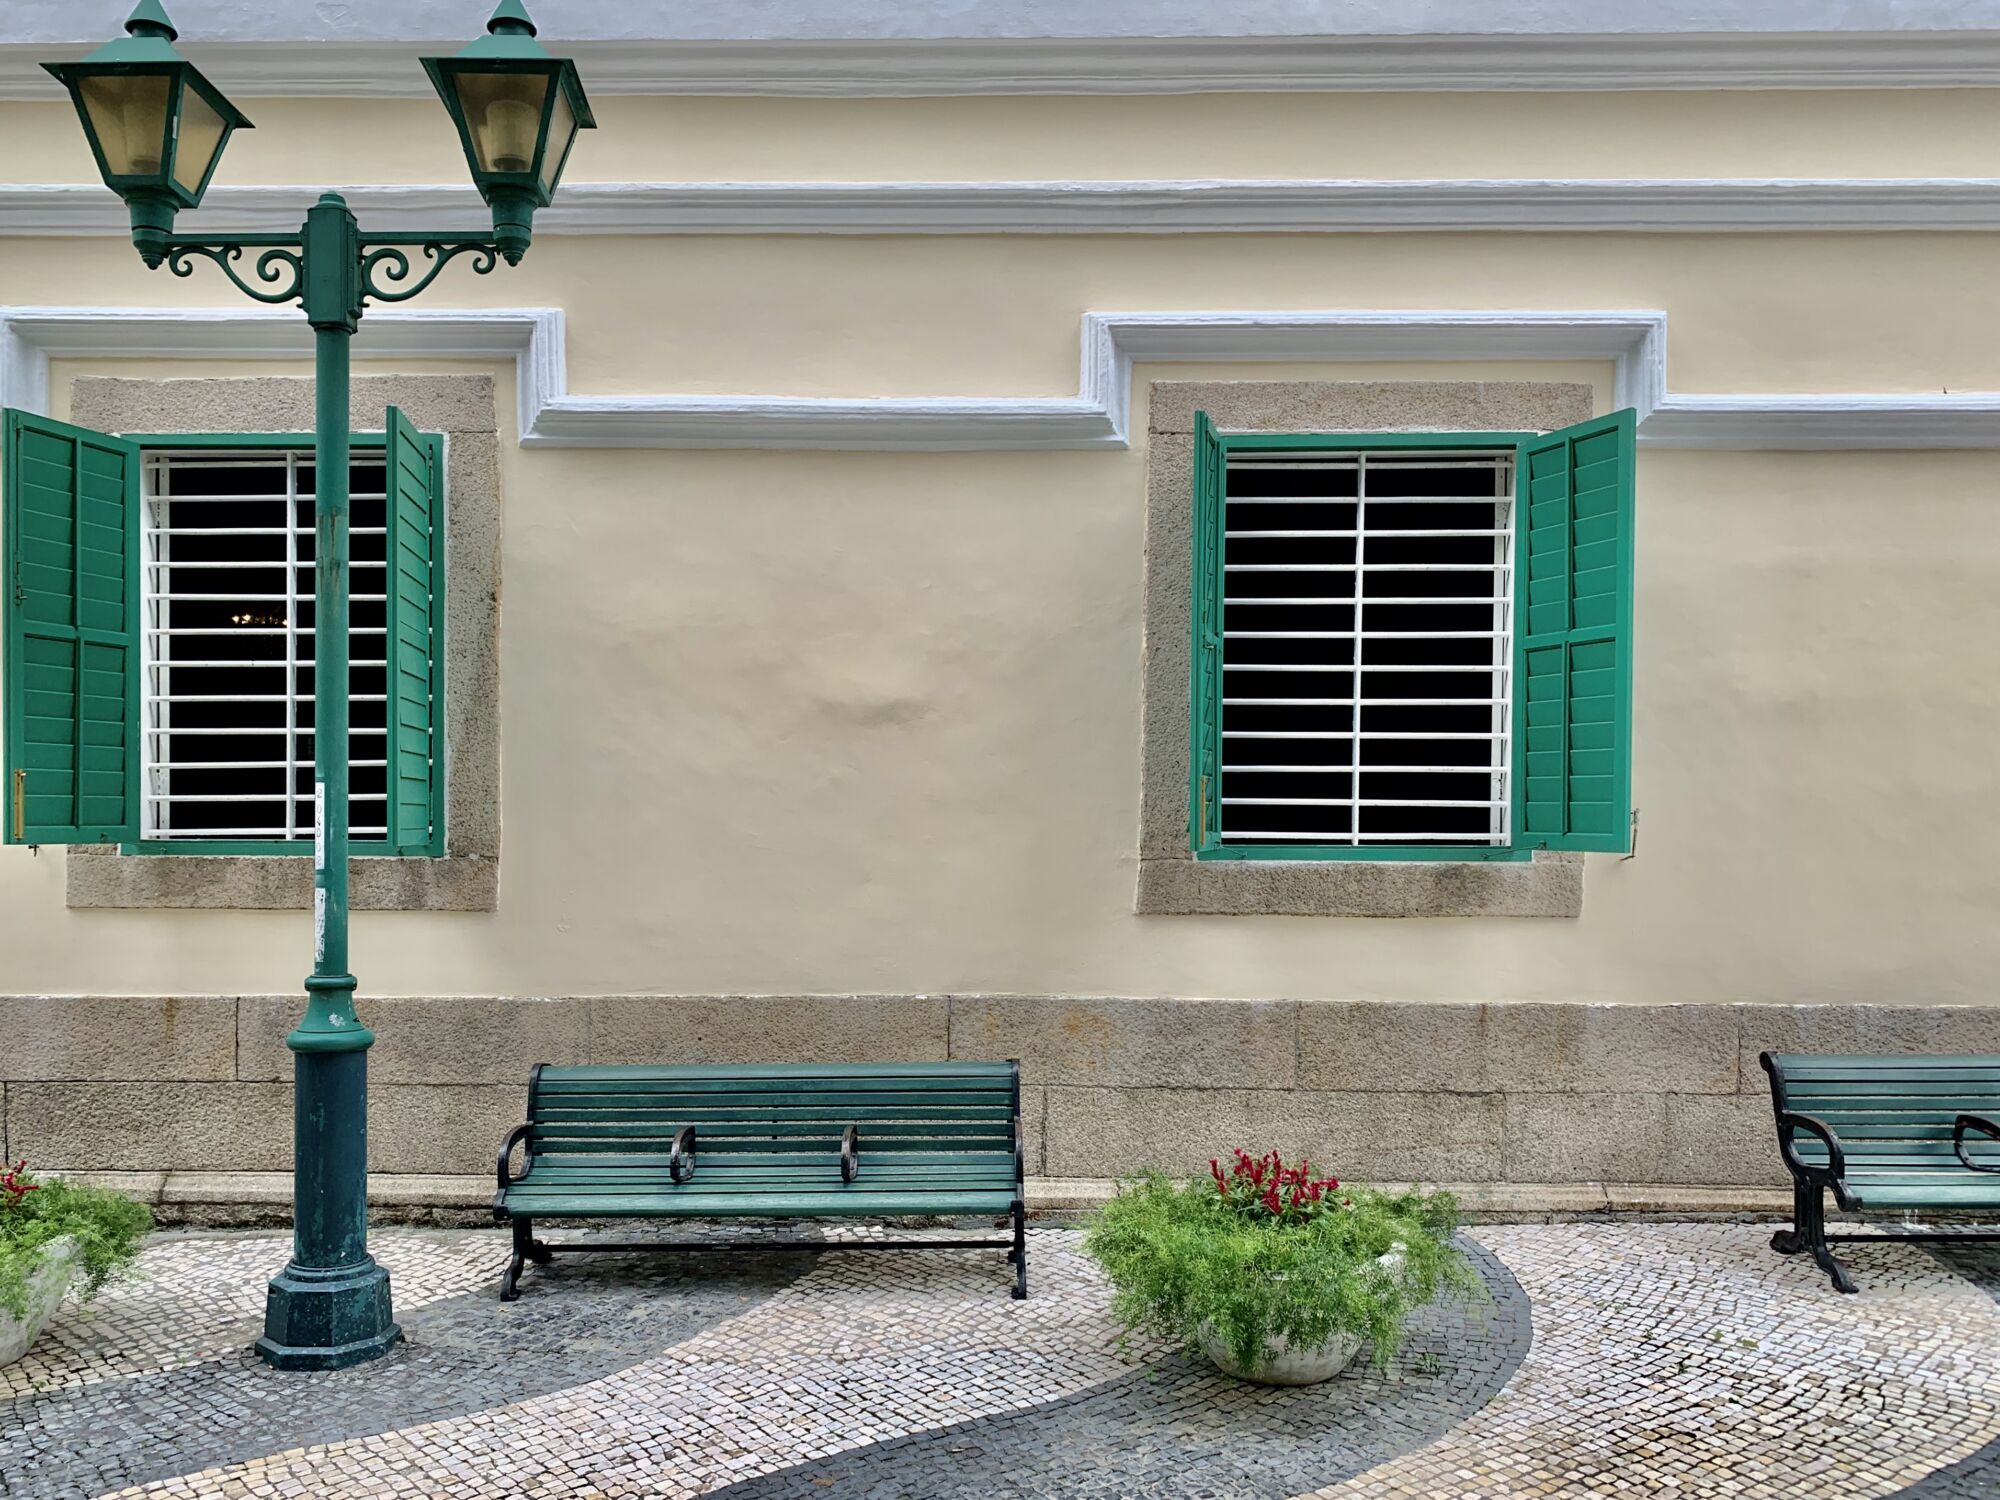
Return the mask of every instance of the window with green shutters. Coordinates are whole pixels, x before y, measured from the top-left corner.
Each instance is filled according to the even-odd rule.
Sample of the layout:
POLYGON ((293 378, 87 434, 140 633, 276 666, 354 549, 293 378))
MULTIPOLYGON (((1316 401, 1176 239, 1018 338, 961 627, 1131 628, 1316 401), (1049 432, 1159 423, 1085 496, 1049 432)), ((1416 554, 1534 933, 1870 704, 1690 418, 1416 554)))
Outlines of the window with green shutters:
POLYGON ((1195 427, 1189 838, 1196 857, 1208 859, 1526 859, 1537 849, 1625 851, 1629 846, 1634 415, 1630 410, 1546 434, 1225 434, 1198 412, 1195 427))
MULTIPOLYGON (((26 771, 24 817, 6 830, 12 842, 109 842, 140 852, 234 854, 310 853, 313 838, 314 468, 310 435, 241 434, 112 438, 13 411, 7 414, 5 555, 17 588, 7 598, 7 745, 9 778, 26 771), (80 713, 67 697, 16 703, 15 686, 43 679, 15 672, 15 661, 50 653, 34 632, 78 612, 67 595, 23 605, 21 582, 39 582, 34 522, 15 524, 17 505, 39 517, 53 502, 53 464, 63 465, 88 508, 114 476, 121 484, 119 526, 101 534, 87 509, 81 607, 87 672, 102 673, 102 633, 116 623, 121 711, 107 723, 101 691, 84 697, 80 713), (33 798, 58 794, 46 745, 63 731, 91 742, 82 764, 98 774, 73 786, 91 819, 78 826, 35 816, 61 810, 33 798), (98 582, 113 532, 127 571, 115 601, 98 582), (110 774, 119 782, 117 805, 97 800, 110 774)), ((355 434, 350 472, 352 808, 356 853, 434 855, 444 852, 442 438, 419 433, 392 408, 384 434, 355 434)))

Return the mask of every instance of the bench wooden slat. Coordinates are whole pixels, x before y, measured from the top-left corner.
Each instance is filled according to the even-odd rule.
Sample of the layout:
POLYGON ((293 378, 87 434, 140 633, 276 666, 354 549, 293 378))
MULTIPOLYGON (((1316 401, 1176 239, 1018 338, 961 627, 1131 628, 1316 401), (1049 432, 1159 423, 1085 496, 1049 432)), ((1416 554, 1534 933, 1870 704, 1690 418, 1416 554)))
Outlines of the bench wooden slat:
MULTIPOLYGON (((839 1132, 828 1128, 811 1134, 790 1134, 780 1137, 719 1137, 711 1134, 701 1138, 700 1150, 706 1157, 767 1156, 810 1149, 813 1154, 838 1156, 839 1132)), ((872 1141, 878 1156, 891 1150, 925 1159, 1005 1151, 1011 1158, 1013 1142, 1011 1132, 995 1132, 972 1136, 879 1136, 872 1141)), ((618 1138, 572 1139, 546 1136, 535 1141, 536 1155, 547 1156, 665 1156, 670 1150, 674 1132, 645 1132, 618 1138)))
POLYGON ((742 1108, 787 1103, 889 1105, 1004 1107, 1010 1102, 1010 1091, 1003 1089, 910 1089, 886 1081, 873 1089, 847 1083, 823 1087, 794 1083, 760 1089, 716 1088, 700 1089, 619 1087, 588 1090, 548 1090, 539 1095, 544 1108, 588 1109, 612 1105, 652 1108, 672 1107, 683 1104, 704 1108, 733 1104, 742 1108))
MULTIPOLYGON (((691 1119, 709 1150, 777 1150, 803 1143, 837 1143, 845 1122, 781 1122, 724 1134, 716 1122, 691 1119)), ((883 1122, 873 1122, 870 1138, 878 1143, 893 1142, 905 1149, 944 1150, 955 1149, 949 1143, 962 1142, 976 1149, 1012 1144, 1012 1121, 1001 1121, 983 1129, 961 1124, 931 1129, 896 1128, 883 1122)), ((535 1140, 558 1143, 554 1149, 587 1150, 595 1143, 642 1140, 672 1140, 679 1122, 634 1123, 589 1126, 564 1124, 536 1128, 535 1140)))
MULTIPOLYGON (((714 1197, 733 1197, 756 1202, 788 1202, 800 1196, 833 1195, 845 1199, 862 1192, 902 1202, 915 1199, 928 1201, 944 1193, 992 1193, 1012 1201, 1012 1184, 1010 1180, 948 1178, 929 1183, 891 1183, 860 1178, 853 1184, 842 1184, 837 1173, 813 1181, 754 1183, 696 1181, 676 1187, 665 1179, 636 1180, 620 1184, 572 1183, 562 1179, 543 1183, 531 1177, 510 1190, 509 1202, 516 1212, 527 1212, 523 1205, 538 1197, 557 1196, 596 1201, 641 1196, 656 1203, 662 1217, 683 1217, 706 1212, 698 1204, 714 1197)), ((827 1198, 828 1213, 851 1214, 860 1210, 839 1206, 827 1198)))
POLYGON ((843 1183, 837 1170, 803 1178, 728 1178, 697 1171, 692 1180, 678 1184, 668 1176, 632 1176, 599 1182, 585 1178, 567 1178, 531 1172, 507 1192, 646 1192, 670 1199, 705 1192, 817 1192, 839 1188, 865 1188, 871 1192, 928 1192, 942 1188, 990 1188, 997 1191, 1012 1185, 1013 1177, 996 1174, 946 1174, 932 1178, 886 1178, 863 1172, 850 1184, 843 1183))
POLYGON ((648 1076, 605 1079, 571 1077, 566 1074, 546 1080, 540 1091, 542 1098, 627 1093, 726 1094, 745 1095, 797 1091, 894 1091, 914 1093, 970 1093, 1005 1096, 1011 1094, 1011 1076, 908 1075, 826 1076, 791 1075, 782 1077, 735 1079, 648 1076))
POLYGON ((1927 1054, 1769 1054, 1787 1081, 1852 1075, 1862 1077, 1892 1076, 1900 1070, 1919 1076, 1931 1076, 1942 1070, 2000 1070, 2000 1054, 1931 1055, 1927 1054))
POLYGON ((924 1101, 936 1098, 968 1098, 982 1102, 1007 1099, 1014 1089, 978 1078, 785 1078, 749 1084, 653 1079, 628 1082, 601 1082, 597 1084, 551 1084, 539 1092, 545 1102, 588 1102, 602 1098, 727 1098, 731 1100, 760 1100, 790 1096, 841 1096, 845 1094, 909 1094, 924 1101))
MULTIPOLYGON (((673 1138, 670 1133, 653 1136, 633 1136, 587 1141, 558 1141, 551 1145, 531 1138, 530 1143, 538 1157, 580 1158, 600 1154, 615 1156, 643 1153, 644 1148, 669 1149, 673 1138)), ((706 1159, 752 1157, 762 1154, 757 1148, 760 1144, 795 1146, 804 1138, 788 1138, 782 1142, 761 1143, 745 1141, 719 1146, 712 1142, 701 1145, 700 1154, 706 1159)), ((1004 1145, 1011 1151, 1012 1142, 996 1137, 984 1137, 961 1142, 959 1149, 966 1151, 989 1150, 1004 1145)), ((811 1139, 810 1143, 832 1151, 838 1151, 838 1137, 829 1132, 811 1139)), ((958 1154, 952 1147, 941 1147, 937 1155, 958 1154)), ((907 1146, 912 1143, 906 1140, 897 1144, 907 1146)))
POLYGON ((1903 1209, 1923 1209, 2000 1210, 2000 1187, 1973 1186, 1926 1181, 1919 1184, 1879 1184, 1864 1182, 1857 1184, 1856 1197, 1862 1209, 1896 1208, 1903 1209))
POLYGON ((999 1081, 1011 1087, 1014 1065, 1008 1062, 938 1061, 931 1062, 782 1064, 577 1065, 543 1069, 542 1088, 559 1090, 573 1085, 605 1080, 639 1081, 656 1080, 679 1084, 702 1079, 740 1082, 773 1079, 911 1079, 935 1077, 959 1086, 963 1081, 983 1078, 999 1081))
POLYGON ((734 1099, 730 1104, 603 1104, 589 1111, 570 1108, 542 1108, 537 1115, 550 1124, 597 1124, 654 1120, 713 1120, 718 1124, 763 1124, 769 1120, 833 1120, 841 1123, 857 1120, 1013 1120, 1007 1104, 857 1104, 837 1101, 826 1105, 806 1100, 781 1104, 747 1104, 734 1099))
MULTIPOLYGON (((594 1170, 613 1170, 624 1167, 665 1169, 670 1160, 668 1152, 613 1153, 596 1151, 573 1153, 559 1150, 536 1154, 536 1164, 562 1165, 565 1169, 594 1170)), ((873 1166, 926 1165, 940 1163, 1012 1170, 1012 1152, 988 1151, 922 1152, 902 1150, 869 1152, 868 1161, 873 1166)), ((778 1152, 754 1154, 756 1159, 772 1165, 839 1166, 838 1149, 809 1152, 796 1151, 788 1148, 778 1152)), ((699 1148, 702 1159, 712 1161, 740 1153, 718 1153, 705 1145, 699 1148)))
MULTIPOLYGON (((751 1166, 732 1169, 712 1163, 701 1163, 689 1183, 675 1186, 676 1191, 689 1187, 766 1186, 773 1184, 817 1184, 840 1181, 839 1164, 809 1168, 789 1167, 767 1168, 751 1166)), ((889 1167, 870 1164, 856 1179, 891 1187, 949 1181, 1012 1182, 1012 1168, 889 1167)), ((537 1160, 518 1182, 526 1183, 657 1182, 665 1188, 672 1181, 666 1168, 628 1168, 613 1172, 594 1172, 569 1169, 561 1164, 537 1160)))
POLYGON ((2000 1097, 2000 1078, 1980 1084, 1945 1084, 1941 1082, 1882 1082, 1873 1085, 1857 1081, 1837 1084, 1794 1084, 1786 1082, 1786 1096, 1798 1105, 1810 1100, 1823 1100, 1834 1109, 1843 1106, 1860 1110, 1928 1101, 1935 1108, 1948 1100, 1995 1100, 2000 1097))
POLYGON ((729 1106, 652 1111, 610 1109, 583 1115, 565 1111, 539 1111, 538 1118, 547 1122, 547 1128, 581 1133, 611 1129, 628 1124, 807 1124, 832 1125, 836 1130, 851 1122, 955 1124, 1010 1123, 1012 1118, 1009 1106, 942 1108, 907 1106, 884 1106, 871 1109, 841 1109, 806 1105, 741 1108, 729 1106))
POLYGON ((1831 1126, 1845 1142, 1924 1140, 1949 1141, 1957 1111, 1911 1111, 1903 1114, 1870 1116, 1838 1115, 1806 1109, 1798 1111, 1831 1126))
POLYGON ((1015 1200, 1012 1190, 891 1193, 856 1186, 787 1194, 710 1193, 593 1195, 525 1190, 508 1194, 511 1211, 535 1217, 842 1217, 934 1215, 939 1216, 1001 1214, 1011 1211, 1015 1200))

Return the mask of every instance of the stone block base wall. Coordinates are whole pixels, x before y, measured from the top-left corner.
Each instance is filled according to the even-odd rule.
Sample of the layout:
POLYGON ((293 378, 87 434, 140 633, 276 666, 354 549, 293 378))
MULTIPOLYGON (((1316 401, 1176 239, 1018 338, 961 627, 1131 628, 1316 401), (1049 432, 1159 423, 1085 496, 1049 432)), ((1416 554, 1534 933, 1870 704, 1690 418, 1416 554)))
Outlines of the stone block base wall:
MULTIPOLYGON (((360 1014, 379 1036, 371 1055, 370 1165, 376 1174, 486 1177, 502 1134, 522 1117, 526 1074, 533 1063, 1021 1058, 1031 1177, 1084 1181, 1118 1177, 1148 1166, 1193 1173, 1234 1144, 1302 1153, 1345 1178, 1477 1185, 1649 1184, 1690 1189, 1781 1185, 1759 1050, 2000 1052, 2000 1007, 1327 1002, 959 996, 615 997, 364 1000, 360 1014)), ((278 1173, 291 1166, 291 1059, 282 1041, 302 1005, 297 996, 90 997, 0 996, 0 1153, 40 1168, 113 1173, 278 1173)))

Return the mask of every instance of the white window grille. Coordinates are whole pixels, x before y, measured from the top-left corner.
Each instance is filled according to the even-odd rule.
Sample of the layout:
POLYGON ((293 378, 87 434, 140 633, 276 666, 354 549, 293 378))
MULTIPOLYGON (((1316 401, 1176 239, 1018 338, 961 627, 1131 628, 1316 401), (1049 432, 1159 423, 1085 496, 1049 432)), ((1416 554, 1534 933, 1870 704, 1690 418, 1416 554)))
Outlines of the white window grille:
MULTIPOLYGON (((311 841, 314 835, 314 464, 312 450, 273 449, 147 452, 142 469, 143 745, 142 837, 152 840, 311 841)), ((351 695, 350 784, 352 836, 358 841, 385 838, 385 474, 379 454, 357 449, 350 470, 351 695)))
POLYGON ((1513 608, 1511 537, 1513 462, 1511 451, 1353 450, 1349 451, 1236 451, 1226 462, 1224 540, 1221 840, 1238 844, 1389 846, 1505 845, 1509 840, 1510 690, 1513 608))

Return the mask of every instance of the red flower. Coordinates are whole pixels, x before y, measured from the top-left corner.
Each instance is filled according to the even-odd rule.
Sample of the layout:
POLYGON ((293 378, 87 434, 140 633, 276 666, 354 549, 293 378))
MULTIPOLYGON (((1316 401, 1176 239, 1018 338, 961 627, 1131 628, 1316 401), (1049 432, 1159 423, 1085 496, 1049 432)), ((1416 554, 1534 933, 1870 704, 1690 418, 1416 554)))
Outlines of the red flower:
POLYGON ((0 1171, 0 1191, 4 1191, 11 1195, 4 1206, 9 1207, 19 1203, 26 1194, 38 1190, 39 1184, 23 1183, 19 1181, 20 1174, 25 1170, 25 1158, 15 1164, 13 1168, 0 1171))

